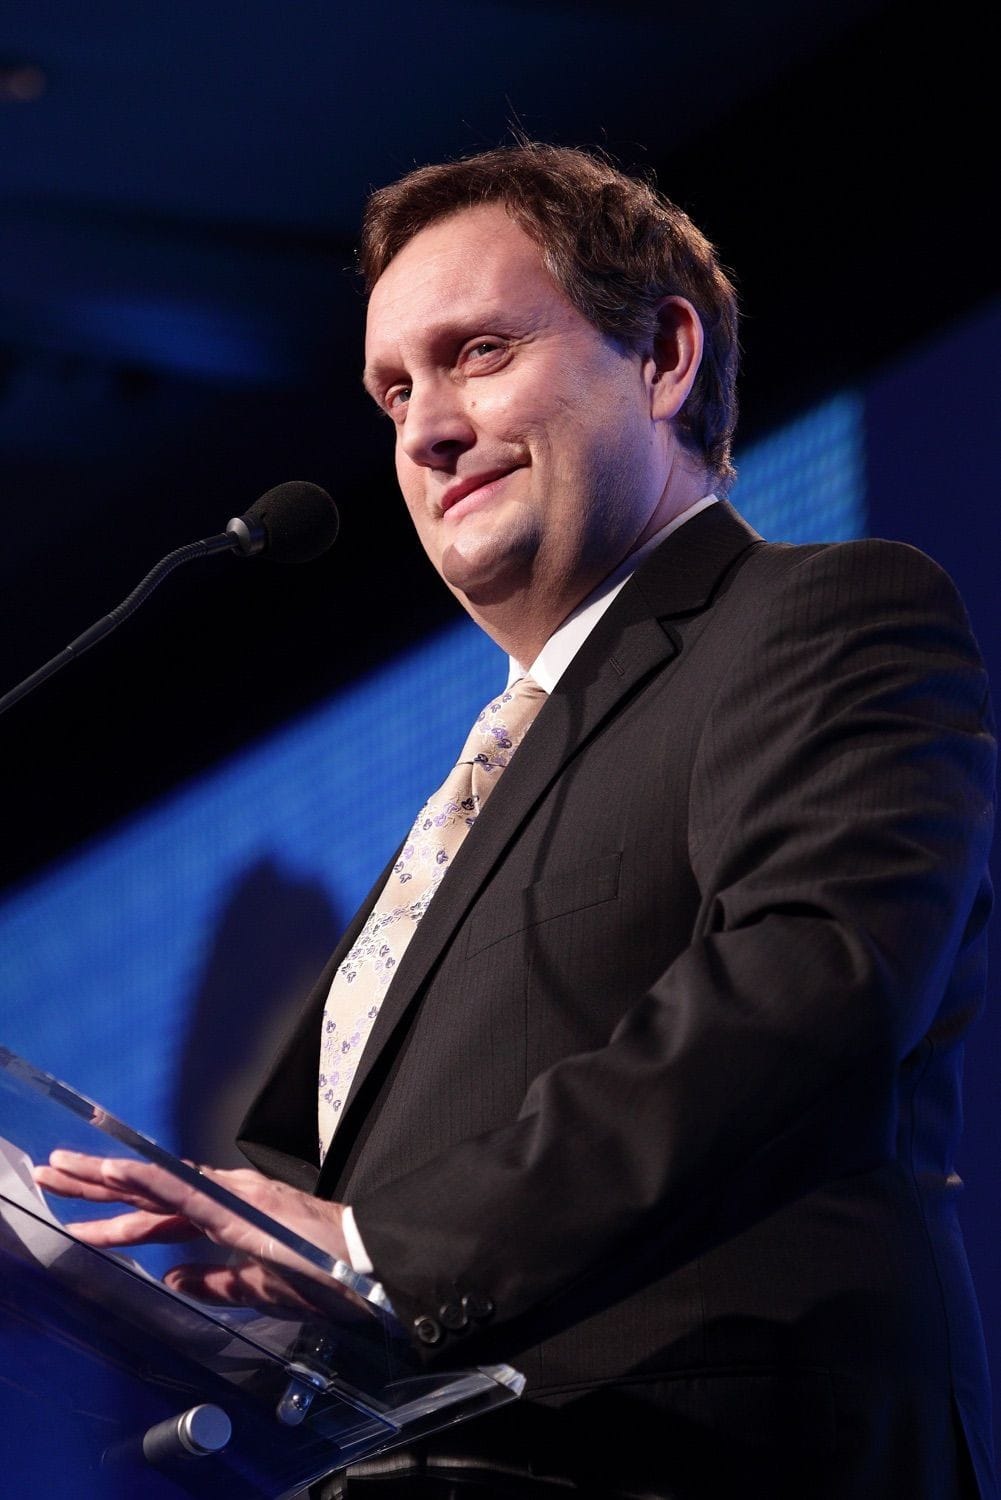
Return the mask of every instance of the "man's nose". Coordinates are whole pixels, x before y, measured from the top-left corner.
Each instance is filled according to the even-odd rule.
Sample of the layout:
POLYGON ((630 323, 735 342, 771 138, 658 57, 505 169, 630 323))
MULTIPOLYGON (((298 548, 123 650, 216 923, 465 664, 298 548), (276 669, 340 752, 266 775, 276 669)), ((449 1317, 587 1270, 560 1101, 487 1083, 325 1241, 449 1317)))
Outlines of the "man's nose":
POLYGON ((405 419, 400 431, 400 445, 412 462, 427 467, 440 467, 475 443, 476 433, 460 394, 448 379, 443 378, 413 384, 407 406, 405 419))

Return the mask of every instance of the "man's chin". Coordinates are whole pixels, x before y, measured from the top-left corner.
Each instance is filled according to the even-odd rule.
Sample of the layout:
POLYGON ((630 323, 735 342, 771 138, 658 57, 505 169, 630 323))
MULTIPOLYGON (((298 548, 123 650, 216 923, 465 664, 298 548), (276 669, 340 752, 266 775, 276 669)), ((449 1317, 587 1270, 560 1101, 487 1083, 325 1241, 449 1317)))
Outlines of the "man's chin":
POLYGON ((440 567, 441 575, 450 588, 473 606, 481 608, 505 603, 523 593, 530 568, 532 549, 526 549, 527 556, 516 550, 487 547, 460 547, 453 544, 443 552, 440 567))

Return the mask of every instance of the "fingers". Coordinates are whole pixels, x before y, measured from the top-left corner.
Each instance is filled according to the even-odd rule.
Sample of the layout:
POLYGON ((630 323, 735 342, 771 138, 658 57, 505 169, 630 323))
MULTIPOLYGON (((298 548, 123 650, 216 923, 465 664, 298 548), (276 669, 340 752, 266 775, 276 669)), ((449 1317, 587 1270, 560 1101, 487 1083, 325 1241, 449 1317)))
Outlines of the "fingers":
MULTIPOLYGON (((297 1254, 276 1242, 263 1246, 260 1232, 236 1211, 152 1162, 127 1158, 104 1158, 66 1150, 55 1150, 46 1165, 35 1169, 35 1179, 43 1189, 59 1196, 79 1197, 92 1202, 125 1202, 138 1212, 77 1225, 73 1231, 94 1245, 105 1246, 179 1240, 200 1232, 215 1242, 243 1254, 294 1267, 300 1263, 297 1254)), ((341 1205, 322 1201, 250 1169, 217 1169, 198 1167, 199 1177, 223 1188, 341 1260, 349 1259, 341 1227, 341 1205)))
POLYGON ((213 1304, 258 1307, 276 1314, 286 1311, 301 1318, 302 1312, 318 1312, 318 1306, 277 1272, 256 1262, 249 1261, 222 1266, 184 1264, 171 1268, 162 1279, 168 1287, 192 1299, 213 1304))
POLYGON ((34 1168, 34 1178, 41 1188, 58 1196, 83 1198, 93 1202, 129 1202, 135 1207, 158 1213, 163 1206, 160 1200, 143 1190, 138 1180, 134 1180, 131 1188, 121 1170, 125 1163, 113 1159, 101 1158, 58 1149, 51 1154, 49 1164, 34 1168))
POLYGON ((83 1184, 101 1185, 104 1180, 104 1168, 109 1162, 109 1158, 63 1149, 56 1149, 50 1153, 49 1166, 83 1184))
MULTIPOLYGON (((145 1160, 100 1157, 66 1150, 52 1152, 48 1164, 35 1168, 35 1179, 47 1193, 99 1203, 120 1202, 130 1205, 132 1211, 66 1225, 81 1242, 100 1249, 188 1240, 202 1235, 236 1253, 239 1259, 228 1265, 180 1265, 166 1274, 164 1284, 192 1299, 221 1305, 250 1306, 292 1316, 321 1311, 341 1317, 356 1297, 234 1210, 164 1168, 145 1160)), ((343 1261, 348 1258, 341 1227, 341 1205, 322 1201, 250 1169, 196 1168, 200 1179, 220 1187, 343 1261)))
POLYGON ((69 1172, 57 1169, 51 1166, 41 1165, 34 1168, 33 1176, 37 1184, 46 1191, 63 1197, 85 1197, 91 1201, 120 1201, 121 1193, 100 1183, 86 1182, 69 1172))
MULTIPOLYGON (((261 1234, 234 1212, 193 1185, 152 1162, 127 1158, 97 1158, 60 1150, 51 1155, 49 1169, 39 1169, 38 1179, 43 1186, 53 1185, 54 1190, 97 1201, 119 1200, 130 1204, 140 1212, 87 1226, 90 1244, 140 1243, 148 1239, 190 1237, 196 1230, 226 1247, 250 1254, 255 1253, 261 1234), (185 1236, 180 1225, 188 1225, 185 1236)), ((200 1167, 200 1176, 250 1200, 253 1190, 270 1184, 259 1174, 249 1170, 219 1171, 200 1167)))
POLYGON ((91 1201, 124 1201, 153 1212, 173 1211, 185 1199, 197 1191, 152 1163, 126 1158, 97 1157, 66 1150, 56 1150, 51 1153, 48 1164, 34 1168, 35 1179, 45 1189, 61 1196, 81 1197, 91 1201))
POLYGON ((133 1174, 131 1187, 125 1162, 62 1150, 51 1153, 49 1164, 36 1167, 33 1176, 42 1189, 57 1196, 79 1198, 92 1202, 128 1202, 135 1211, 99 1220, 73 1222, 65 1226, 82 1242, 100 1248, 114 1248, 151 1243, 170 1243, 196 1238, 201 1232, 188 1218, 165 1208, 162 1200, 145 1189, 133 1174))
MULTIPOLYGON (((228 1209, 215 1203, 196 1187, 151 1162, 126 1158, 106 1158, 65 1150, 52 1151, 48 1164, 35 1168, 35 1181, 45 1190, 59 1196, 81 1198, 91 1202, 125 1202, 137 1212, 73 1225, 73 1232, 87 1243, 104 1247, 188 1239, 200 1232, 233 1249, 251 1249, 245 1242, 254 1232, 228 1209)), ((267 1181, 252 1171, 215 1172, 200 1168, 200 1175, 235 1191, 267 1181)))
POLYGON ((105 1219, 70 1223, 64 1226, 84 1243, 99 1248, 112 1248, 153 1243, 174 1243, 198 1238, 201 1232, 182 1216, 137 1211, 105 1219))

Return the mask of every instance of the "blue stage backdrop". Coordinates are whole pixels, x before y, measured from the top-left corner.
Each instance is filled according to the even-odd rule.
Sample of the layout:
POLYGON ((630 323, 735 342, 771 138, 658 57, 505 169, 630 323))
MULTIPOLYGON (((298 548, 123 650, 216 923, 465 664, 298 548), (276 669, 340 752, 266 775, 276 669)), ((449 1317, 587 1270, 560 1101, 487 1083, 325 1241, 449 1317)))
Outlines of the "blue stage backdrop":
MULTIPOLYGON (((274 1042, 274 1008, 311 977, 293 954, 267 957, 268 950, 289 948, 297 908, 312 914, 299 936, 318 968, 338 929, 359 904, 429 791, 441 783, 475 713, 503 682, 507 663, 493 645, 470 623, 462 622, 145 812, 10 898, 0 908, 0 953, 6 998, 2 1040, 168 1144, 189 1145, 180 1126, 179 1071, 197 1017, 201 1036, 262 1027, 274 1042), (207 1034, 201 1027, 210 990, 214 1012, 207 1034), (270 993, 261 995, 261 964, 266 965, 270 993), (372 765, 383 765, 377 788, 372 765)), ((863 534, 863 400, 844 393, 796 420, 743 454, 735 502, 764 535, 792 540, 841 538, 863 534)), ((247 1052, 258 1050, 245 1036, 236 1045, 247 1052)))
MULTIPOLYGON (((505 664, 496 648, 465 622, 425 642, 349 690, 140 814, 0 904, 0 977, 5 995, 1 1041, 72 1083, 165 1144, 197 1159, 237 1164, 232 1137, 246 1101, 342 927, 379 874, 427 792, 442 781, 474 713, 504 680, 505 664)), ((983 375, 1001 336, 996 308, 855 391, 842 392, 738 455, 741 476, 733 498, 752 524, 773 540, 845 539, 871 531, 915 541, 949 565, 964 592, 996 678, 1001 667, 996 606, 985 538, 997 534, 984 498, 993 463, 986 437, 992 405, 983 375), (966 540, 954 544, 957 515, 966 540)), ((1001 1025, 990 1011, 971 1047, 969 1132, 962 1167, 971 1186, 965 1224, 990 1328, 1001 1330, 1001 1281, 996 1264, 996 1084, 1001 1025)))

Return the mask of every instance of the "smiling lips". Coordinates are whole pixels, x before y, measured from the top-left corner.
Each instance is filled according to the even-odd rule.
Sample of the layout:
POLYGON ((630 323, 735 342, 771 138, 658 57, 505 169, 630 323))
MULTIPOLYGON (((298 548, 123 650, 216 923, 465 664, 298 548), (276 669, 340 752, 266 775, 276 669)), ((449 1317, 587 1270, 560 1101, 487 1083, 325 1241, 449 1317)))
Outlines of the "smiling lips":
MULTIPOLYGON (((520 465, 515 465, 474 475, 456 482, 445 491, 441 499, 441 515, 445 515, 471 497, 484 498, 482 493, 515 471, 520 465)), ((474 508, 471 504, 463 509, 474 508)))

